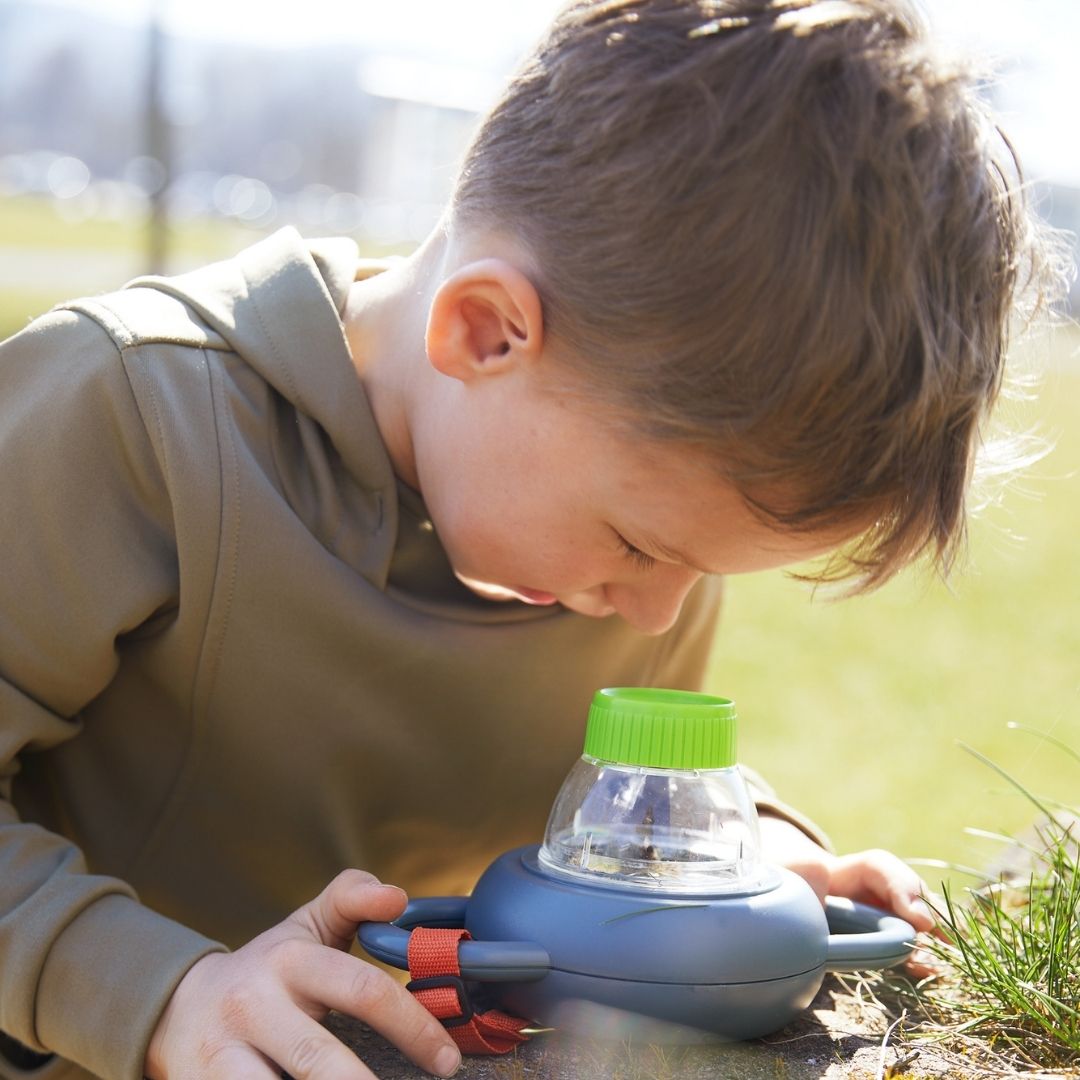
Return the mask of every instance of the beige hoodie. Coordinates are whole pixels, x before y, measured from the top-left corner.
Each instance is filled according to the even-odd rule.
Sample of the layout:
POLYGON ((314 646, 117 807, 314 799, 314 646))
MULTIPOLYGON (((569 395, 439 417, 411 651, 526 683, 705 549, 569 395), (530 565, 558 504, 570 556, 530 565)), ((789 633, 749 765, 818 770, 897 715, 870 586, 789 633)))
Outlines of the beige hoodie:
POLYGON ((617 619, 592 620, 561 609, 484 602, 455 581, 418 495, 397 483, 347 348, 340 317, 358 262, 355 244, 343 239, 308 244, 287 228, 228 261, 177 278, 140 279, 116 294, 64 305, 0 346, 0 500, 4 557, 0 596, 0 1029, 29 1047, 79 1063, 24 1074, 0 1060, 0 1076, 138 1078, 155 1021, 185 970, 206 952, 243 943, 316 894, 344 866, 360 866, 415 893, 466 891, 493 854, 540 837, 552 796, 579 750, 589 697, 602 684, 699 686, 717 616, 719 581, 699 582, 674 629, 661 637, 642 636, 617 619))

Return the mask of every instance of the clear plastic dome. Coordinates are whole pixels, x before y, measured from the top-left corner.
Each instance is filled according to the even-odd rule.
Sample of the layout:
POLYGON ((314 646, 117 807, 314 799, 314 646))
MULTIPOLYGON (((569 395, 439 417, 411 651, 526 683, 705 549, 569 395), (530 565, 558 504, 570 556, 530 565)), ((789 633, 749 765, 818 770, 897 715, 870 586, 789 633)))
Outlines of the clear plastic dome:
POLYGON ((539 859, 545 869, 583 881, 667 891, 706 894, 757 891, 771 887, 771 873, 761 861, 757 812, 738 767, 688 770, 608 763, 585 754, 571 769, 553 805, 539 859))

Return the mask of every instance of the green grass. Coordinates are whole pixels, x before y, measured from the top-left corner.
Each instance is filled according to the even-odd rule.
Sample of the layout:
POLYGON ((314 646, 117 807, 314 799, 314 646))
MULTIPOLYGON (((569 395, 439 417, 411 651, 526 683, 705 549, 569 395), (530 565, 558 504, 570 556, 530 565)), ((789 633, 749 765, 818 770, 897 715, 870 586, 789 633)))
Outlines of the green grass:
POLYGON ((946 937, 927 946, 951 967, 951 978, 943 979, 940 988, 930 986, 924 991, 943 1016, 965 1032, 978 1033, 1019 1053, 1029 1063, 1052 1068, 1080 1061, 1080 941, 1077 933, 1080 916, 1080 869, 1064 834, 1046 838, 1046 848, 1030 878, 1010 886, 1000 885, 975 891, 968 898, 956 899, 948 889, 939 916, 946 929, 946 937))
POLYGON ((33 318, 46 311, 63 298, 50 290, 0 288, 0 341, 23 328, 33 318))
MULTIPOLYGON (((33 196, 0 198, 0 257, 9 253, 13 270, 0 265, 0 341, 61 300, 119 287, 128 277, 140 272, 147 243, 146 226, 135 219, 120 221, 101 218, 75 222, 62 218, 51 201, 33 196), (40 281, 32 273, 19 277, 18 257, 23 250, 54 256, 58 273, 54 284, 46 273, 40 281), (92 264, 96 255, 104 256, 100 270, 81 279, 77 288, 65 284, 65 269, 72 260, 92 264), (131 270, 127 272, 115 268, 118 259, 131 270)), ((226 257, 258 239, 261 233, 229 223, 196 220, 168 230, 169 259, 179 268, 226 257)))
MULTIPOLYGON (((99 216, 75 223, 58 214, 54 201, 39 196, 0 197, 0 241, 4 246, 59 250, 140 251, 145 244, 145 225, 135 217, 119 221, 99 216)), ((221 220, 188 221, 168 231, 170 247, 179 256, 212 259, 231 254, 260 235, 253 230, 221 220)))
MULTIPOLYGON (((1080 746, 1080 447, 1080 334, 1062 331, 1042 356, 1049 371, 1037 402, 1017 416, 1055 438, 1056 448, 1006 493, 1001 504, 972 523, 969 565, 946 587, 909 571, 871 596, 835 601, 810 598, 806 587, 779 573, 733 578, 710 667, 709 689, 734 697, 740 708, 741 758, 762 770, 782 795, 820 821, 841 851, 883 846, 905 857, 927 857, 980 867, 996 856, 994 842, 964 834, 967 825, 1013 834, 1031 821, 1031 805, 956 745, 960 739, 1007 766, 1022 783, 1039 790, 1074 791, 1078 765, 1029 733, 1006 726, 1016 720, 1080 746)), ((936 888, 942 873, 926 869, 927 881, 936 888)))
MULTIPOLYGON (((130 277, 145 272, 148 237, 145 223, 136 219, 118 220, 95 218, 77 222, 64 219, 52 201, 36 196, 0 197, 0 341, 25 326, 28 321, 64 299, 117 289, 130 277), (56 274, 37 274, 46 280, 36 282, 34 274, 20 275, 18 257, 24 250, 55 259, 56 274), (70 285, 70 265, 79 265, 78 285, 70 285), (9 267, 4 266, 4 255, 9 256, 9 267), (100 255, 101 266, 94 265, 100 255)), ((233 255, 270 232, 219 219, 201 219, 176 222, 167 232, 168 272, 177 272, 233 255)), ((356 236, 363 252, 370 257, 407 252, 407 245, 388 245, 363 236, 356 236)))

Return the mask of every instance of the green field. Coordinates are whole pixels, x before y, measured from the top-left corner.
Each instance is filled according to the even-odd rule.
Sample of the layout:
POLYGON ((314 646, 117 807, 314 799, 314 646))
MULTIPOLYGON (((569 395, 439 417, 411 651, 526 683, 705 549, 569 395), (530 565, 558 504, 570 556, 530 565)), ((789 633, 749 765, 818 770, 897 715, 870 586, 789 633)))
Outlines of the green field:
MULTIPOLYGON (((1034 809, 998 776, 957 745, 961 740, 993 759, 1033 791, 1076 805, 1080 800, 1080 764, 1042 739, 1006 726, 1015 721, 1048 732, 1080 751, 1080 478, 1080 334, 1063 330, 1037 352, 1047 370, 1038 400, 1018 418, 1054 439, 1055 449, 1005 492, 1002 502, 973 521, 968 561, 947 587, 910 571, 871 596, 835 601, 810 599, 807 587, 779 573, 730 579, 727 607, 711 665, 710 688, 739 701, 743 758, 763 770, 781 793, 820 821, 843 851, 885 846, 906 857, 931 857, 981 868, 994 859, 999 845, 964 833, 965 826, 1013 833, 1031 824, 1034 809)), ((941 870, 923 870, 932 886, 941 881, 941 870)))
MULTIPOLYGON (((131 277, 146 272, 147 228, 138 220, 93 219, 73 222, 59 216, 52 202, 36 196, 0 197, 0 341, 25 326, 29 320, 63 299, 116 289, 131 277), (77 285, 66 285, 72 264, 83 266, 77 285), (25 252, 35 254, 37 267, 24 268, 20 256, 25 252), (118 259, 124 268, 116 269, 118 259)), ((224 220, 199 220, 185 222, 167 230, 168 271, 176 272, 231 255, 264 236, 266 232, 224 220)), ((373 257, 403 250, 365 243, 365 254, 373 257)))
MULTIPOLYGON (((994 857, 994 843, 964 835, 965 826, 1012 832, 1028 825, 1032 809, 995 774, 956 745, 967 741, 1047 797, 1078 802, 1080 765, 1053 747, 1005 725, 1014 720, 1046 731, 1080 749, 1080 573, 1077 569, 1080 497, 1080 335, 1063 331, 1037 353, 1047 372, 1038 403, 1019 416, 1055 439, 1056 449, 973 524, 970 560, 948 588, 910 572, 873 596, 833 602, 810 598, 806 587, 779 573, 732 579, 711 668, 709 689, 734 697, 740 706, 743 758, 765 772, 781 793, 820 821, 844 850, 883 845, 904 856, 929 857, 982 866, 994 857)), ((144 242, 138 226, 114 222, 65 224, 44 202, 0 199, 0 247, 45 247, 61 261, 67 251, 138 252, 144 242)), ((172 241, 178 257, 210 259, 230 254, 259 235, 233 226, 201 224, 178 231, 172 241)), ((0 291, 0 338, 66 294, 21 280, 0 291)), ((939 871, 925 871, 935 885, 939 871)), ((120 283, 102 280, 101 290, 120 283)))
MULTIPOLYGON (((0 245, 70 250, 109 251, 127 248, 138 250, 144 243, 145 226, 137 218, 119 219, 99 217, 73 222, 58 214, 53 200, 32 196, 0 198, 0 245)), ((169 230, 169 242, 177 254, 216 257, 234 250, 252 233, 240 226, 221 221, 194 221, 169 230)))
MULTIPOLYGON (((77 293, 103 291, 122 285, 126 275, 116 276, 109 271, 110 260, 128 254, 135 272, 142 272, 140 256, 147 244, 145 225, 135 220, 92 219, 75 223, 62 219, 51 202, 36 196, 0 198, 0 340, 26 325, 29 319, 77 293), (20 272, 19 254, 28 251, 54 256, 60 280, 68 263, 75 259, 92 262, 95 256, 103 256, 99 275, 89 274, 85 285, 73 290, 52 282, 49 276, 20 272)), ((169 256, 179 265, 210 261, 232 254, 259 237, 254 231, 226 223, 194 222, 168 231, 169 256)))

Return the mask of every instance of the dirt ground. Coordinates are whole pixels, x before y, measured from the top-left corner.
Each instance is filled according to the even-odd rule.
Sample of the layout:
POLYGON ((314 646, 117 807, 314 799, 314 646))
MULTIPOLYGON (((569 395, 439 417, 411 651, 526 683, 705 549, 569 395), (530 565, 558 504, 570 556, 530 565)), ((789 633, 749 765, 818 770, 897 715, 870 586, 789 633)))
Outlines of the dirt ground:
MULTIPOLYGON (((954 1055, 940 1054, 927 1045, 913 1045, 884 1038, 893 1017, 854 1001, 844 987, 829 977, 809 1010, 788 1027, 764 1040, 710 1047, 664 1047, 573 1041, 556 1033, 535 1038, 506 1057, 467 1057, 457 1076, 460 1080, 765 1080, 906 1080, 1013 1075, 965 1064, 954 1055)), ((382 1080, 417 1080, 428 1075, 408 1062, 398 1051, 357 1021, 333 1015, 327 1023, 382 1080)))

